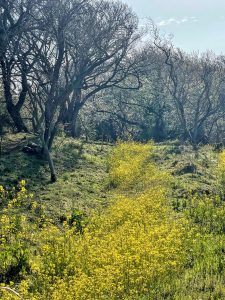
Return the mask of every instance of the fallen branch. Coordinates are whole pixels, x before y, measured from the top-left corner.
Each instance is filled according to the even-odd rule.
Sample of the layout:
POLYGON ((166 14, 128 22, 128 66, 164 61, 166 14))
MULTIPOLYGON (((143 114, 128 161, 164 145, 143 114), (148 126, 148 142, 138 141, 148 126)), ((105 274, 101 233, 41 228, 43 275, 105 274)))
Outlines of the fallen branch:
POLYGON ((12 289, 8 287, 0 287, 0 288, 9 291, 7 292, 12 292, 14 294, 19 298, 22 300, 23 300, 25 299, 21 297, 23 296, 18 295, 20 294, 18 293, 12 289))

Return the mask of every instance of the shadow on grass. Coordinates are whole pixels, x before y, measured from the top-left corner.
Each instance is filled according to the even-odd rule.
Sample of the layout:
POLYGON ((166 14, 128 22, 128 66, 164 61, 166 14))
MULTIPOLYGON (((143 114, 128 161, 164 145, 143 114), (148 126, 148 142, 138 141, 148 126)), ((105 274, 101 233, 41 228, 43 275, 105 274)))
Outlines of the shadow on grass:
POLYGON ((0 184, 8 185, 11 186, 17 184, 20 180, 24 179, 27 181, 28 185, 33 184, 32 185, 40 185, 47 184, 49 180, 48 179, 48 165, 46 161, 41 158, 34 155, 30 155, 20 152, 14 152, 3 155, 0 159, 0 184))
MULTIPOLYGON (((16 149, 16 151, 10 151, 10 149, 7 153, 3 153, 0 157, 0 184, 7 186, 13 186, 17 184, 20 180, 25 179, 27 182, 27 187, 33 190, 34 187, 36 191, 40 187, 50 184, 50 174, 49 170, 48 163, 41 155, 34 155, 23 153, 21 149, 16 149)), ((61 145, 57 150, 53 148, 52 155, 56 167, 56 171, 61 177, 65 171, 71 170, 75 168, 80 157, 79 145, 76 146, 74 143, 67 143, 61 145)))

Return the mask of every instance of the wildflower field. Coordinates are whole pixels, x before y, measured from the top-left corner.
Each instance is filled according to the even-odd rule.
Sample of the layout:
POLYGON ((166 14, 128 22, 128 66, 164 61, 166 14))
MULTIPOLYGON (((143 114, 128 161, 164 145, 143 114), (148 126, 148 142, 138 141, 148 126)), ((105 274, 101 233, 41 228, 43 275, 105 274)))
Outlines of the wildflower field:
MULTIPOLYGON (((225 153, 215 153, 208 157, 200 153, 196 161, 197 171, 188 175, 183 173, 183 165, 175 170, 175 161, 179 155, 174 147, 128 142, 130 143, 120 143, 109 152, 105 166, 109 170, 103 182, 107 200, 100 207, 95 205, 87 210, 74 209, 72 213, 61 216, 60 220, 55 218, 32 191, 27 188, 26 179, 21 180, 18 186, 10 188, 0 185, 0 299, 9 300, 24 299, 28 300, 121 299, 131 300, 136 299, 144 300, 151 299, 225 299, 225 207, 224 197, 225 171, 225 153), (212 176, 211 182, 200 176, 203 166, 212 176), (207 191, 212 186, 214 190, 207 191)), ((85 154, 91 164, 99 165, 99 157, 92 158, 85 154)), ((88 195, 86 200, 88 206, 88 195)))

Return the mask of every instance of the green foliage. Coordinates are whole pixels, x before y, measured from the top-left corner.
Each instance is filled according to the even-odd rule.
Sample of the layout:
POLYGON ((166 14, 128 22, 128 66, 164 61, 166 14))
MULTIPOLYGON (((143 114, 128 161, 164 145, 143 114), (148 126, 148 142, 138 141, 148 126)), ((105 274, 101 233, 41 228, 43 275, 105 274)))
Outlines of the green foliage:
POLYGON ((84 232, 84 229, 87 224, 87 217, 84 212, 78 210, 74 210, 76 211, 73 211, 71 216, 68 221, 68 224, 71 226, 75 226, 77 232, 82 233, 84 232))
POLYGON ((53 224, 45 222, 42 227, 34 231, 35 253, 30 260, 30 275, 21 282, 19 289, 23 296, 33 299, 87 299, 117 299, 134 298, 144 294, 152 297, 164 291, 159 286, 159 282, 166 282, 177 277, 178 272, 182 272, 188 257, 186 245, 192 234, 187 220, 180 216, 176 216, 166 199, 166 192, 168 188, 167 180, 171 178, 165 172, 159 171, 151 161, 151 153, 154 145, 128 144, 119 144, 114 150, 109 163, 110 167, 110 172, 109 176, 111 180, 116 180, 118 186, 114 193, 112 204, 105 210, 99 214, 93 213, 87 225, 83 227, 83 213, 75 211, 69 221, 64 223, 64 227, 58 227, 53 224), (136 177, 131 176, 133 167, 136 177), (70 227, 73 223, 76 230, 70 227), (143 172, 139 171, 143 168, 143 172))
POLYGON ((21 276, 27 273, 30 269, 30 261, 29 263, 31 248, 31 244, 33 240, 33 232, 38 231, 38 226, 42 225, 45 218, 44 216, 43 207, 39 206, 33 199, 33 195, 27 192, 24 179, 22 180, 19 185, 18 189, 7 190, 0 186, 0 199, 3 206, 0 215, 0 282, 4 282, 8 283, 11 281, 16 281, 21 280, 21 276), (33 223, 29 222, 27 216, 24 212, 25 208, 28 212, 29 210, 30 220, 33 219, 33 223))
MULTIPOLYGON (((125 299, 129 300, 166 299, 225 299, 224 283, 225 279, 225 206, 221 191, 221 185, 223 181, 223 153, 219 155, 217 168, 217 155, 208 148, 202 148, 197 157, 190 150, 176 154, 170 145, 163 145, 128 143, 119 143, 112 151, 109 157, 108 167, 109 171, 108 180, 113 188, 107 196, 107 208, 99 210, 93 209, 87 219, 87 210, 74 208, 71 214, 62 215, 60 225, 48 219, 43 209, 26 190, 23 181, 17 188, 10 191, 1 187, 1 201, 3 209, 1 216, 1 235, 8 237, 1 244, 1 282, 15 281, 10 285, 19 292, 24 299, 40 300, 81 299, 125 299), (196 168, 195 172, 188 174, 175 172, 186 166, 191 157, 196 168), (9 276, 16 267, 18 271, 14 277, 9 276), (160 164, 162 171, 157 167, 155 163, 160 164)), ((101 158, 101 150, 91 145, 91 151, 84 153, 82 158, 90 170, 100 168, 104 163, 101 158)), ((5 300, 13 300, 17 297, 6 291, 2 291, 1 297, 5 300)), ((70 174, 69 170, 62 179, 70 186, 70 174)), ((85 179, 81 180, 83 191, 86 184, 86 173, 85 179)), ((98 188, 92 185, 94 195, 98 188)), ((83 173, 79 170, 79 176, 83 173)))

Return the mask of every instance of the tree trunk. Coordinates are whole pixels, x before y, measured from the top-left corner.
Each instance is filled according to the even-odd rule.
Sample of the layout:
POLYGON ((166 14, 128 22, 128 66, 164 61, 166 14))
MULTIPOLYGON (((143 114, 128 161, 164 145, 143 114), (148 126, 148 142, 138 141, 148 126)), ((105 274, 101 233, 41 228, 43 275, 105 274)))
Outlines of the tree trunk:
POLYGON ((6 107, 9 114, 13 121, 18 132, 28 132, 28 130, 26 126, 25 125, 20 112, 23 105, 24 104, 27 92, 26 80, 25 75, 22 75, 22 90, 20 94, 19 99, 16 105, 13 103, 13 99, 11 91, 11 72, 10 68, 11 68, 10 64, 5 63, 2 59, 1 63, 3 82, 4 94, 6 103, 6 107))
POLYGON ((50 137, 48 141, 48 149, 51 150, 54 139, 57 133, 58 128, 59 127, 55 126, 51 133, 50 137))
POLYGON ((56 171, 55 170, 54 163, 52 159, 50 151, 48 147, 48 144, 45 142, 44 135, 45 134, 39 136, 39 137, 41 141, 42 145, 42 151, 45 159, 47 159, 50 171, 51 177, 51 182, 53 183, 57 181, 56 171))
POLYGON ((179 101, 178 110, 179 114, 178 115, 180 119, 181 131, 181 141, 184 142, 187 140, 190 140, 190 137, 188 133, 187 124, 185 114, 184 108, 182 103, 180 102, 179 101))
POLYGON ((72 102, 68 109, 68 113, 67 116, 69 125, 70 133, 73 138, 75 138, 79 136, 77 129, 78 129, 77 126, 78 117, 80 110, 82 106, 81 99, 81 90, 79 89, 78 88, 75 92, 74 90, 72 102))
POLYGON ((74 110, 71 116, 72 117, 71 124, 71 135, 73 138, 77 138, 79 135, 77 129, 77 123, 79 111, 79 109, 74 109, 74 110))
POLYGON ((48 162, 51 175, 51 182, 53 183, 57 181, 56 173, 53 160, 52 159, 50 152, 46 144, 44 144, 44 154, 48 162))
POLYGON ((194 129, 193 130, 192 139, 191 143, 192 141, 192 146, 194 151, 197 151, 198 147, 198 129, 196 125, 194 129))
POLYGON ((18 132, 22 132, 22 131, 27 133, 29 132, 26 126, 25 125, 20 113, 20 109, 19 111, 14 104, 10 102, 7 102, 6 104, 7 110, 9 114, 12 119, 15 126, 18 132))
POLYGON ((165 136, 165 125, 163 120, 161 116, 160 115, 156 115, 155 124, 153 132, 153 138, 156 142, 160 142, 164 140, 165 136))

